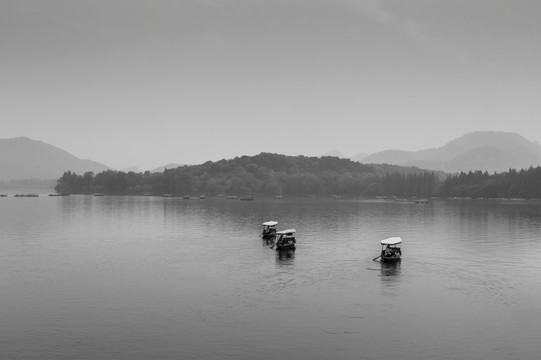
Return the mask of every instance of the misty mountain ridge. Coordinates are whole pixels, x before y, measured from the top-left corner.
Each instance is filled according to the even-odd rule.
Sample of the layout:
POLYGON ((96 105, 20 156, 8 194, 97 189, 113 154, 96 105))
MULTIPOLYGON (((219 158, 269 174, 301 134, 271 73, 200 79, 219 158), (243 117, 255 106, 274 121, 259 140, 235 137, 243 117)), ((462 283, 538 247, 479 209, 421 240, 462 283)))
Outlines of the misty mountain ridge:
POLYGON ((541 165, 541 146, 535 142, 528 141, 520 135, 512 132, 481 131, 469 133, 449 142, 442 147, 425 149, 417 151, 387 150, 371 154, 359 159, 353 159, 366 164, 387 164, 418 167, 423 169, 441 171, 452 173, 463 171, 465 172, 479 170, 491 172, 504 172, 510 169, 525 169, 541 165))
MULTIPOLYGON (((424 169, 451 173, 463 171, 478 170, 493 172, 504 172, 510 169, 525 169, 541 165, 541 146, 535 142, 529 141, 516 133, 506 132, 485 131, 469 133, 449 142, 442 147, 425 149, 417 151, 387 150, 368 155, 360 153, 350 157, 351 160, 368 164, 384 164, 424 169)), ((80 159, 61 149, 37 140, 33 140, 26 137, 20 137, 9 139, 0 139, 0 181, 9 181, 27 179, 39 179, 43 180, 56 179, 68 170, 78 174, 83 174, 88 171, 96 173, 106 170, 113 170, 108 166, 94 161, 80 159)), ((173 162, 149 171, 154 172, 163 172, 165 168, 172 169, 182 165, 173 162)), ((342 158, 348 158, 338 151, 334 150, 324 155, 342 158)), ((128 169, 128 171, 141 172, 136 166, 128 169)))
POLYGON ((170 163, 166 164, 166 165, 158 167, 154 169, 150 170, 151 173, 162 172, 166 169, 173 169, 182 166, 184 166, 184 164, 170 163))
POLYGON ((339 151, 337 150, 332 150, 323 155, 324 156, 330 156, 337 157, 343 159, 347 159, 348 157, 339 151))
POLYGON ((139 167, 135 166, 129 166, 131 167, 124 168, 119 171, 121 171, 126 173, 131 172, 139 173, 143 172, 139 167))
POLYGON ((362 153, 358 153, 350 157, 350 158, 352 161, 363 162, 361 161, 365 158, 370 154, 361 152, 362 153))
POLYGON ((324 156, 332 156, 337 157, 343 159, 349 159, 353 161, 362 162, 362 161, 365 157, 369 155, 370 154, 364 153, 358 153, 350 157, 349 157, 345 155, 341 152, 337 150, 332 150, 323 155, 324 156))
POLYGON ((9 139, 0 139, 0 181, 7 181, 25 179, 53 179, 57 178, 65 172, 69 170, 77 173, 83 173, 88 171, 99 172, 110 169, 110 167, 94 161, 77 158, 66 151, 38 140, 34 140, 26 137, 18 137, 9 139))

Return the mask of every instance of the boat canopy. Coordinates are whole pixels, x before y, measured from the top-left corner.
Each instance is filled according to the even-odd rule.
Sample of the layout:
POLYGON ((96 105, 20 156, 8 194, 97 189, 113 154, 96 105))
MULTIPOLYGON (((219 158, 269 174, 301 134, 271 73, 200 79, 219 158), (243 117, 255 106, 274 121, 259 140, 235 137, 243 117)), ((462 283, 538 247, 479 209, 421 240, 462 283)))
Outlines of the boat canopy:
POLYGON ((388 239, 381 240, 381 244, 384 245, 397 245, 401 243, 402 241, 403 240, 399 237, 392 237, 390 238, 386 238, 388 239))
POLYGON ((284 230, 276 232, 277 235, 283 235, 292 234, 296 232, 296 230, 294 229, 286 229, 288 230, 284 230))
POLYGON ((266 226, 274 226, 278 224, 278 222, 276 221, 269 221, 265 222, 261 225, 266 226))

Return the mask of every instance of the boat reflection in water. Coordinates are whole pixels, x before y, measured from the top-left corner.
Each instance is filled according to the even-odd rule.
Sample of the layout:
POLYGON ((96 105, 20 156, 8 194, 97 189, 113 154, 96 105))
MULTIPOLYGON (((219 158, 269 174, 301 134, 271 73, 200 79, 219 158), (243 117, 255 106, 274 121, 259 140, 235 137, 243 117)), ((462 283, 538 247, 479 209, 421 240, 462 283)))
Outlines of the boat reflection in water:
POLYGON ((381 262, 381 276, 384 277, 394 277, 399 276, 401 271, 400 266, 401 268, 401 262, 399 261, 397 262, 381 262))
POLYGON ((276 256, 275 260, 277 265, 283 266, 294 265, 295 252, 295 249, 294 249, 289 250, 275 251, 276 256))
POLYGON ((381 262, 380 279, 381 288, 381 292, 382 296, 393 298, 401 295, 401 285, 402 281, 401 270, 401 261, 388 263, 381 262))

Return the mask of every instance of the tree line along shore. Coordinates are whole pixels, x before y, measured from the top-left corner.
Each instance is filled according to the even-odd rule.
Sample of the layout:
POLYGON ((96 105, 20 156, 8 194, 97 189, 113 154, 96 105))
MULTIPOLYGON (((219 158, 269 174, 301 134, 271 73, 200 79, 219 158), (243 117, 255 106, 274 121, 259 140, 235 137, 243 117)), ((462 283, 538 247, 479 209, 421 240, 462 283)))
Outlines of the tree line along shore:
POLYGON ((506 172, 489 174, 485 171, 473 171, 456 174, 447 174, 410 167, 370 164, 362 164, 351 160, 328 156, 320 157, 293 156, 265 153, 253 156, 246 156, 195 165, 186 165, 153 173, 148 171, 142 173, 107 170, 96 174, 89 172, 77 174, 67 170, 57 181, 55 191, 66 194, 147 195, 170 194, 174 196, 183 196, 187 194, 212 194, 310 196, 350 196, 415 197, 419 198, 442 197, 503 198, 541 199, 541 166, 520 170, 510 169, 506 172))

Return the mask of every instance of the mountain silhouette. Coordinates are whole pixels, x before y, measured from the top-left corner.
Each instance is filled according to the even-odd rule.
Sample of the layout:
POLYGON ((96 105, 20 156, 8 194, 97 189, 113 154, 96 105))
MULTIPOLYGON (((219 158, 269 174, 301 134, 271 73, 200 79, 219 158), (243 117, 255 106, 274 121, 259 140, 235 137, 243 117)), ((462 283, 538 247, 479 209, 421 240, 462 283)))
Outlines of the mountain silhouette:
POLYGON ((388 150, 368 155, 362 159, 362 163, 372 163, 379 164, 384 163, 405 166, 413 166, 425 169, 443 171, 450 173, 479 170, 491 172, 503 172, 511 169, 524 169, 534 166, 541 165, 541 145, 527 140, 519 134, 508 132, 483 131, 469 133, 449 142, 440 148, 432 148, 416 151, 388 150))
POLYGON ((349 158, 346 156, 342 153, 337 150, 332 150, 322 156, 331 156, 341 158, 349 158))
POLYGON ((110 169, 108 166, 94 161, 80 159, 61 149, 43 142, 25 137, 7 139, 0 139, 0 181, 7 181, 29 179, 57 179, 67 170, 80 174, 82 174, 88 171, 99 172, 110 169))
MULTIPOLYGON (((367 155, 360 153, 350 159, 367 164, 385 164, 439 171, 450 173, 479 170, 491 172, 503 172, 512 169, 525 169, 541 165, 541 145, 527 140, 519 134, 508 132, 483 131, 469 133, 449 142, 441 147, 425 149, 417 151, 387 150, 367 155)), ((69 153, 52 145, 25 137, 7 139, 0 139, 0 181, 8 181, 30 179, 38 179, 47 180, 59 178, 65 171, 69 171, 80 174, 90 171, 97 173, 111 168, 95 161, 80 159, 69 153)), ((170 169, 181 165, 175 164, 168 165, 152 170, 152 172, 161 171, 166 167, 170 169)), ((345 157, 339 152, 334 150, 325 156, 345 157)))

